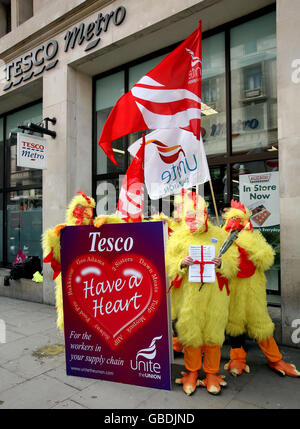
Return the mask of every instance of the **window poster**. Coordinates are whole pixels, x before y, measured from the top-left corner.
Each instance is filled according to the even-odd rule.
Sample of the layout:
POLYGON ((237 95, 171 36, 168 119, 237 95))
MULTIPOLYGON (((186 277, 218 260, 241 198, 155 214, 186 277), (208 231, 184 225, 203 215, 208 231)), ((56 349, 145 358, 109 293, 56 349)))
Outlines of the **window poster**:
POLYGON ((254 228, 258 228, 262 232, 279 232, 280 228, 279 192, 279 171, 271 172, 239 175, 239 186, 240 200, 252 213, 251 220, 254 228))
POLYGON ((146 222, 148 223, 106 224, 99 229, 91 226, 68 226, 62 231, 61 252, 65 340, 66 348, 66 370, 68 375, 79 376, 169 390, 171 389, 170 374, 170 345, 171 337, 167 288, 165 271, 163 222, 146 222))

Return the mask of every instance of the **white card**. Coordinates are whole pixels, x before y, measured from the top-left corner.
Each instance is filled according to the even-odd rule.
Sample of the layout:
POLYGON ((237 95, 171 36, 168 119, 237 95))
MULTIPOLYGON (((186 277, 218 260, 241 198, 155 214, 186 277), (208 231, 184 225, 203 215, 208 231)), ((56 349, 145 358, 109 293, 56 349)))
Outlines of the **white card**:
MULTIPOLYGON (((194 264, 189 267, 189 282, 196 282, 211 283, 215 282, 215 267, 214 262, 210 264, 204 264, 203 276, 201 278, 200 269, 200 264, 194 264)), ((207 262, 211 262, 211 261, 215 256, 215 245, 206 245, 202 246, 198 245, 189 245, 189 255, 195 260, 207 262), (202 254, 201 248, 204 250, 202 254)))

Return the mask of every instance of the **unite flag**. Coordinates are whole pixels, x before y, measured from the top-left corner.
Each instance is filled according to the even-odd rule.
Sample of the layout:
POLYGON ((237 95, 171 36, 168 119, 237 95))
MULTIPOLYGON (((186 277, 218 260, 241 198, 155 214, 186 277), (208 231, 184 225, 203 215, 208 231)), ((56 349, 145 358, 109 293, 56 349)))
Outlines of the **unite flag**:
POLYGON ((130 91, 125 94, 118 100, 105 123, 98 143, 112 162, 117 165, 111 144, 112 141, 133 132, 151 129, 181 128, 191 132, 200 140, 201 98, 202 54, 201 31, 201 20, 199 26, 191 35, 157 65, 137 82, 130 91))
MULTIPOLYGON (((152 200, 162 198, 180 192, 183 187, 187 189, 210 180, 210 174, 202 138, 198 141, 195 136, 186 130, 178 129, 158 129, 146 135, 144 168, 145 183, 149 196, 152 200)), ((139 139, 127 148, 132 156, 136 155, 142 143, 142 139, 139 139)))

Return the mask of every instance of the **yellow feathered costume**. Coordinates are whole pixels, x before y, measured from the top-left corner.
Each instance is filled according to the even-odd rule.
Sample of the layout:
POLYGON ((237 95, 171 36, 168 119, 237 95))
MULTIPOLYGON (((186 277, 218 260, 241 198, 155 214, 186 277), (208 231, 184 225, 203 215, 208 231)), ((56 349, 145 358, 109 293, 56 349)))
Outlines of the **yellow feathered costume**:
POLYGON ((251 212, 242 204, 233 200, 230 208, 224 215, 225 222, 224 229, 228 232, 236 229, 240 231, 233 247, 238 247, 240 255, 239 272, 237 277, 230 280, 230 295, 229 318, 226 331, 230 336, 233 346, 230 352, 230 362, 225 365, 225 369, 229 369, 232 375, 239 375, 244 371, 249 373, 249 368, 246 364, 246 352, 237 338, 246 332, 251 338, 255 339, 265 355, 271 368, 284 374, 295 376, 300 376, 293 366, 282 361, 282 356, 273 337, 274 325, 267 308, 265 271, 273 265, 275 252, 258 230, 254 231, 250 220, 251 212))
MULTIPOLYGON (((217 378, 216 373, 219 369, 220 353, 220 347, 223 343, 225 328, 228 320, 229 300, 229 292, 226 286, 219 284, 218 279, 213 283, 205 283, 199 291, 201 283, 190 283, 188 279, 188 266, 182 267, 182 260, 189 255, 189 245, 211 245, 215 243, 216 256, 227 234, 207 220, 207 209, 204 200, 192 192, 183 198, 179 195, 175 200, 176 207, 175 218, 180 214, 183 220, 169 238, 166 254, 166 268, 168 277, 176 286, 171 287, 172 317, 177 319, 176 326, 179 341, 184 347, 185 365, 189 372, 179 381, 183 386, 185 393, 190 394, 195 390, 195 380, 198 375, 198 370, 201 366, 201 352, 208 356, 210 351, 217 356, 213 367, 209 368, 208 360, 203 362, 203 368, 208 375, 213 375, 216 377, 207 385, 207 379, 199 384, 205 385, 210 393, 219 393, 220 386, 225 384, 217 378), (182 280, 178 288, 178 279, 182 280)), ((235 277, 238 271, 238 252, 236 247, 232 246, 223 256, 221 267, 216 269, 216 273, 228 279, 235 277)))
MULTIPOLYGON (((236 277, 230 281, 230 303, 229 320, 225 331, 232 336, 240 335, 247 332, 250 337, 260 342, 272 336, 274 331, 274 325, 267 311, 266 288, 266 281, 265 272, 273 265, 275 253, 272 247, 267 242, 260 232, 249 229, 240 232, 235 243, 247 252, 249 260, 254 264, 255 270, 254 274, 250 277, 246 278, 236 277)), ((248 224, 251 214, 248 210, 244 213, 236 209, 230 209, 225 216, 225 220, 239 216, 242 220, 244 218, 248 224)))
POLYGON ((65 226, 84 225, 93 225, 98 228, 102 226, 105 223, 119 223, 123 222, 119 216, 115 215, 108 215, 110 216, 100 215, 93 221, 93 210, 96 204, 93 198, 87 196, 81 191, 77 191, 80 195, 75 196, 70 203, 66 212, 66 222, 58 225, 45 231, 42 236, 42 245, 44 257, 44 262, 49 262, 54 272, 53 278, 55 281, 55 292, 57 315, 57 326, 60 330, 64 330, 63 307, 63 301, 61 275, 61 269, 60 265, 61 261, 60 250, 60 232, 65 226))

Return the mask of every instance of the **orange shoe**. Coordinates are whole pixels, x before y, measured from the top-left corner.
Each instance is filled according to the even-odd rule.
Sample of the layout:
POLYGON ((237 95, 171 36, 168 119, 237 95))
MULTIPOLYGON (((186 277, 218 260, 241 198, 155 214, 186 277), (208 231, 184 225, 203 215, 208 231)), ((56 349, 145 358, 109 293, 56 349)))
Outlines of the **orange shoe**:
POLYGON ((200 386, 205 387, 206 387, 208 392, 215 395, 219 394, 221 391, 221 386, 227 386, 227 384, 224 380, 225 376, 221 375, 213 374, 208 374, 210 373, 206 374, 206 378, 200 381, 200 386))
POLYGON ((296 369, 295 365, 287 363, 282 360, 281 360, 277 362, 268 362, 269 367, 280 374, 280 375, 285 376, 285 375, 293 377, 298 377, 300 376, 300 372, 296 369))
POLYGON ((238 347, 240 348, 231 348, 230 353, 230 360, 229 362, 225 364, 224 369, 229 371, 233 376, 241 375, 244 371, 247 373, 251 372, 249 367, 246 363, 246 359, 247 355, 243 347, 238 347))
POLYGON ((175 381, 176 384, 182 384, 183 386, 183 390, 189 397, 196 389, 196 387, 200 385, 200 380, 198 380, 198 371, 192 371, 188 372, 183 372, 180 374, 184 377, 181 378, 177 378, 175 381))
POLYGON ((229 362, 224 365, 224 369, 227 370, 234 376, 240 375, 244 372, 249 373, 250 371, 250 369, 246 362, 241 360, 230 360, 229 362))

